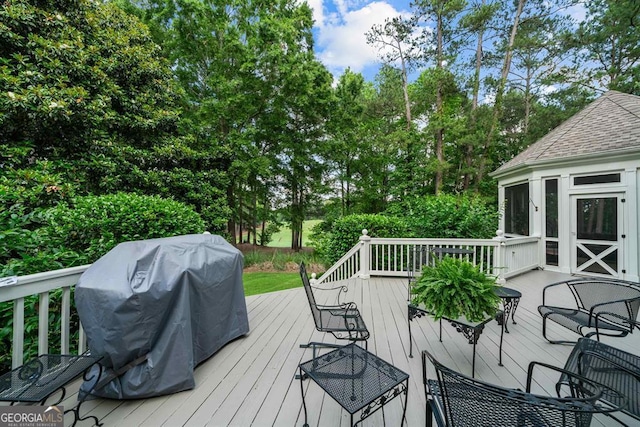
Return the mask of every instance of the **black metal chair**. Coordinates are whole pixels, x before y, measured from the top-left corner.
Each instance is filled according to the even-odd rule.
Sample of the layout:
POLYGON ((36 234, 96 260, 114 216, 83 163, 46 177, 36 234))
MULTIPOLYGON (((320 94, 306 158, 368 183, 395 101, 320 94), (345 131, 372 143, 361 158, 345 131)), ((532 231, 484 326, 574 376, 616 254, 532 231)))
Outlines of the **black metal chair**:
MULTIPOLYGON (((627 406, 622 408, 622 412, 635 419, 640 421, 640 356, 629 353, 598 341, 586 338, 580 338, 572 351, 565 364, 564 369, 605 385, 617 391, 627 399, 627 406)), ((569 380, 562 374, 559 385, 565 384, 569 380)), ((612 417, 624 425, 615 415, 608 414, 612 417)), ((613 400, 612 405, 618 405, 621 403, 613 400)))
POLYGON ((422 351, 423 380, 427 402, 426 427, 432 426, 434 418, 438 427, 500 427, 527 426, 542 427, 589 426, 594 413, 605 413, 617 410, 625 403, 625 399, 616 392, 589 379, 553 366, 532 361, 528 368, 526 391, 506 388, 477 380, 452 370, 441 364, 427 351, 422 351), (568 381, 557 389, 558 396, 531 394, 531 388, 534 366, 541 366, 565 374, 568 381), (427 358, 435 368, 437 379, 431 379, 427 377, 427 358), (623 404, 615 407, 600 401, 604 394, 623 404))
POLYGON ((430 254, 428 246, 416 246, 408 252, 407 263, 408 287, 407 286, 408 292, 407 301, 411 301, 412 286, 416 281, 423 267, 429 263, 429 256, 430 254))
POLYGON ((575 343, 575 341, 559 340, 552 340, 547 337, 547 321, 550 320, 587 338, 595 335, 599 341, 601 335, 615 336, 622 337, 633 332, 634 327, 639 327, 635 322, 640 308, 640 284, 620 280, 603 278, 579 278, 555 283, 545 286, 543 293, 542 304, 537 308, 543 319, 542 333, 545 339, 552 343, 575 343), (574 297, 575 307, 568 307, 548 305, 548 302, 555 302, 553 297, 558 295, 559 287, 566 287, 574 297))
MULTIPOLYGON (((331 333, 337 340, 347 340, 352 342, 363 341, 366 349, 367 347, 367 340, 370 335, 355 302, 340 303, 340 295, 348 290, 344 286, 326 289, 322 288, 312 287, 309 280, 304 263, 300 263, 300 274, 311 310, 316 328, 319 332, 331 333), (314 290, 338 290, 337 305, 321 305, 316 302, 314 290)), ((313 357, 316 358, 316 348, 328 347, 329 348, 337 348, 343 345, 318 342, 310 342, 307 344, 300 344, 302 348, 313 348, 314 352, 313 357)))

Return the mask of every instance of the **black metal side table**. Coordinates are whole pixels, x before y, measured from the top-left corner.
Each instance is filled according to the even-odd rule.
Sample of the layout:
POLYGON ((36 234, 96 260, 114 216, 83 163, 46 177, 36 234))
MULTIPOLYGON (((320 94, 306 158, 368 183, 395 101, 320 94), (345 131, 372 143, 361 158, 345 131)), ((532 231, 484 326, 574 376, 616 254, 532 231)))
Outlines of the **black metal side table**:
POLYGON ((522 296, 521 292, 511 288, 501 286, 495 289, 495 294, 502 299, 503 310, 499 312, 496 318, 502 329, 500 339, 499 362, 499 366, 503 366, 502 361, 503 334, 509 332, 507 324, 508 324, 509 315, 511 314, 512 323, 516 324, 514 317, 517 307, 522 296))
POLYGON ((308 427, 307 420, 307 411, 303 383, 304 378, 310 378, 326 392, 351 415, 351 426, 356 425, 380 409, 390 401, 401 394, 405 395, 401 425, 404 423, 406 412, 409 375, 364 349, 354 344, 349 344, 299 365, 301 390, 305 417, 304 427, 308 427), (359 420, 354 424, 354 413, 361 411, 359 420))
MULTIPOLYGON (((20 367, 4 374, 0 378, 0 401, 11 402, 11 405, 22 402, 44 405, 47 399, 59 391, 61 392, 60 398, 50 406, 56 406, 62 402, 66 395, 66 385, 84 373, 85 379, 92 366, 98 363, 103 358, 86 354, 80 355, 64 355, 46 354, 30 360, 20 367)), ((94 416, 80 418, 79 409, 84 400, 81 396, 78 403, 71 409, 65 411, 65 413, 73 412, 74 416, 73 426, 79 421, 90 418, 94 419, 95 425, 100 426, 99 420, 94 416)), ((100 368, 96 384, 102 372, 100 368)))
POLYGON ((503 308, 504 316, 504 324, 505 332, 509 334, 507 323, 509 315, 511 314, 512 322, 514 324, 516 324, 515 319, 515 312, 518 306, 520 299, 522 296, 521 292, 511 288, 505 287, 500 286, 495 289, 495 294, 502 299, 503 308))

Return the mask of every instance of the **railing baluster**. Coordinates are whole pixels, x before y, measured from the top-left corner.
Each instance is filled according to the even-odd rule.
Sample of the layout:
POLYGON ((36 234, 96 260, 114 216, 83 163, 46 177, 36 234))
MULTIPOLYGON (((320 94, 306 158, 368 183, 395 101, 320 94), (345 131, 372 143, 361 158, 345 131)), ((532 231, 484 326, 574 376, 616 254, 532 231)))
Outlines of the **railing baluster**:
POLYGON ((83 354, 86 350, 86 337, 85 332, 82 326, 83 325, 80 325, 79 332, 78 353, 79 354, 83 354))
POLYGON ((68 286, 62 289, 61 310, 61 354, 70 354, 70 313, 71 301, 70 303, 71 290, 68 286))
POLYGON ((38 354, 49 354, 48 341, 49 325, 48 321, 49 315, 49 292, 47 291, 39 294, 39 304, 38 311, 39 315, 38 328, 38 354))
POLYGON ((14 369, 22 365, 24 357, 24 298, 18 298, 14 300, 13 325, 12 359, 12 368, 14 369))

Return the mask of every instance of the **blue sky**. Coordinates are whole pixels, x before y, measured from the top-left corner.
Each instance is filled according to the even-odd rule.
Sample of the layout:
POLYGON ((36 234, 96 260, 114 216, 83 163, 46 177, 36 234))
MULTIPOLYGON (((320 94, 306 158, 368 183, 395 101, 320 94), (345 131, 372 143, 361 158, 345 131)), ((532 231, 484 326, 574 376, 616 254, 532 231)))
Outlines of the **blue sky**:
POLYGON ((378 1, 364 0, 306 0, 314 12, 314 28, 315 50, 318 58, 337 79, 348 66, 354 72, 361 72, 367 81, 373 81, 380 65, 379 55, 375 47, 367 45, 365 34, 375 24, 382 24, 385 20, 408 12, 410 0, 382 0, 378 1))
MULTIPOLYGON (((385 19, 409 13, 411 0, 306 0, 314 12, 313 15, 315 22, 313 31, 314 35, 316 56, 331 72, 336 80, 348 66, 353 72, 361 72, 367 81, 373 81, 380 66, 379 53, 375 47, 367 45, 365 33, 375 24, 383 24, 385 19)), ((584 20, 584 9, 580 3, 566 11, 575 19, 579 21, 584 20)))

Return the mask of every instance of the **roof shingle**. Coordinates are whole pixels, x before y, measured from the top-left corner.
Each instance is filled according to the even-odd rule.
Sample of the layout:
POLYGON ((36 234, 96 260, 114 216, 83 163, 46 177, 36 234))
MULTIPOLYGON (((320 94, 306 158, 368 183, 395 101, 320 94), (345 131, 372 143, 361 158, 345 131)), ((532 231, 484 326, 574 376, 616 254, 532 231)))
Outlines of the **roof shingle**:
POLYGON ((587 154, 604 153, 634 147, 640 148, 640 97, 615 91, 609 91, 557 127, 509 161, 498 168, 494 173, 502 173, 520 166, 532 164, 545 160, 558 159, 566 159, 587 154))

